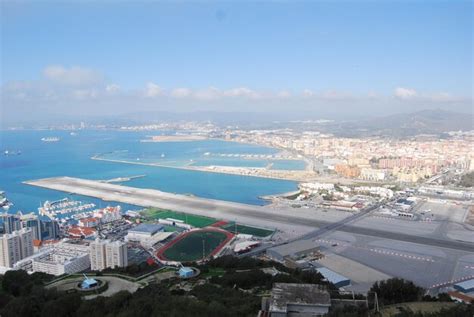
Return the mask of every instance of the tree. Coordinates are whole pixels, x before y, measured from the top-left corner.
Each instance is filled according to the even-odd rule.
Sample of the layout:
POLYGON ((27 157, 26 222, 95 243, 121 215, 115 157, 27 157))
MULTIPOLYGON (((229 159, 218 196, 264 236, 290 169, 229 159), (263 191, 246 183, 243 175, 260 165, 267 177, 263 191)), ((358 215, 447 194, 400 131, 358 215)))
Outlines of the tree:
POLYGON ((372 292, 376 292, 380 304, 391 304, 405 302, 416 301, 421 300, 424 289, 415 285, 413 282, 398 278, 394 278, 374 283, 370 290, 372 292))

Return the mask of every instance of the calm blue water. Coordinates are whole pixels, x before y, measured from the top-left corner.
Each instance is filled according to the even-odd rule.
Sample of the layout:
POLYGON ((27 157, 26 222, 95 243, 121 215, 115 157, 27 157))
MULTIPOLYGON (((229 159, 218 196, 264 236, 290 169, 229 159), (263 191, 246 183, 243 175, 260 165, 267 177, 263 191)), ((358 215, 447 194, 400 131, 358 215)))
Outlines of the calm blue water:
MULTIPOLYGON (((180 166, 185 162, 202 159, 202 154, 206 152, 221 153, 239 153, 272 154, 277 150, 258 146, 213 140, 188 142, 150 143, 138 142, 151 133, 111 131, 80 131, 77 136, 72 136, 66 131, 0 131, 0 189, 6 192, 7 196, 14 204, 10 211, 36 211, 41 202, 64 198, 68 194, 22 184, 22 181, 55 176, 71 176, 92 179, 107 179, 145 174, 144 178, 135 179, 123 184, 143 188, 155 188, 163 191, 194 195, 203 197, 261 205, 265 203, 259 196, 296 190, 296 182, 288 181, 201 172, 91 160, 90 156, 107 153, 115 158, 121 158, 147 160, 165 159, 180 166), (23 154, 16 156, 3 156, 3 150, 21 150, 23 154), (42 142, 41 137, 60 137, 61 141, 50 143, 42 142)), ((94 202, 100 206, 105 206, 109 203, 90 198, 75 196, 75 199, 94 202)))

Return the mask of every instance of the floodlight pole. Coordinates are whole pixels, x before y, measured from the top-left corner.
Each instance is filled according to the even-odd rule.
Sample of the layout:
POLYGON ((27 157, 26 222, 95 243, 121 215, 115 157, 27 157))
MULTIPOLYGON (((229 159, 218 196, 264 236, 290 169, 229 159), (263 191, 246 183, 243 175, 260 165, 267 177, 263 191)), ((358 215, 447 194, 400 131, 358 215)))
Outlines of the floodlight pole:
POLYGON ((203 250, 203 255, 202 258, 204 262, 205 256, 205 241, 203 236, 202 240, 203 250))

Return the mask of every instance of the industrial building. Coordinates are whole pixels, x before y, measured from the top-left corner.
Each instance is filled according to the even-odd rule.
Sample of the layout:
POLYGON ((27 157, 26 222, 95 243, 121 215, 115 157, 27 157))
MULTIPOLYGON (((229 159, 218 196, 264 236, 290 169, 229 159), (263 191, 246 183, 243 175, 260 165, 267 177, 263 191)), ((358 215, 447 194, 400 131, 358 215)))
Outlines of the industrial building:
POLYGON ((129 230, 128 231, 127 238, 131 241, 138 241, 143 237, 149 238, 158 232, 160 232, 164 231, 164 226, 163 226, 159 224, 141 224, 129 230))
POLYGON ((463 293, 469 293, 474 292, 474 279, 470 279, 453 285, 454 288, 459 291, 463 293))
POLYGON ((275 283, 272 289, 270 298, 262 298, 262 308, 264 315, 272 317, 301 316, 323 316, 328 313, 331 303, 330 294, 324 286, 316 284, 277 283, 275 283))
POLYGON ((340 288, 345 286, 349 286, 351 285, 351 281, 350 279, 331 270, 327 268, 323 267, 319 268, 314 269, 323 276, 325 280, 326 280, 333 284, 337 287, 340 288))
POLYGON ((149 248, 155 244, 165 240, 173 234, 173 232, 164 232, 164 226, 159 224, 141 224, 129 230, 127 235, 125 238, 126 241, 135 242, 139 243, 146 248, 149 248))
POLYGON ((11 268, 13 267, 15 263, 19 261, 32 255, 33 253, 33 231, 29 228, 22 228, 24 229, 16 230, 9 234, 4 234, 0 236, 0 266, 11 268))

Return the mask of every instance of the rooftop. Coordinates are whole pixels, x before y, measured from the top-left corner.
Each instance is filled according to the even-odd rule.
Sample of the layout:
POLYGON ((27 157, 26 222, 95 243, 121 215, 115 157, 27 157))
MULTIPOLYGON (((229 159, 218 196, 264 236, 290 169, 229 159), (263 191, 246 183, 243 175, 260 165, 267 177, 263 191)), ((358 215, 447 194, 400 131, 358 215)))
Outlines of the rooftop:
POLYGON ((337 273, 327 268, 323 267, 319 268, 316 268, 316 269, 325 279, 334 284, 336 284, 340 282, 349 280, 348 278, 337 273))
POLYGON ((311 305, 324 306, 330 306, 331 302, 329 293, 324 286, 317 284, 307 284, 285 283, 275 283, 272 289, 272 293, 270 301, 270 312, 287 312, 287 304, 311 305))
POLYGON ((195 271, 190 267, 181 267, 179 270, 180 273, 184 273, 193 272, 195 271))
POLYGON ((465 290, 470 290, 474 289, 474 279, 469 279, 471 280, 468 280, 455 284, 455 287, 461 288, 465 290))
POLYGON ((153 234, 164 229, 164 228, 162 225, 158 224, 141 224, 129 230, 129 232, 148 233, 153 234))

